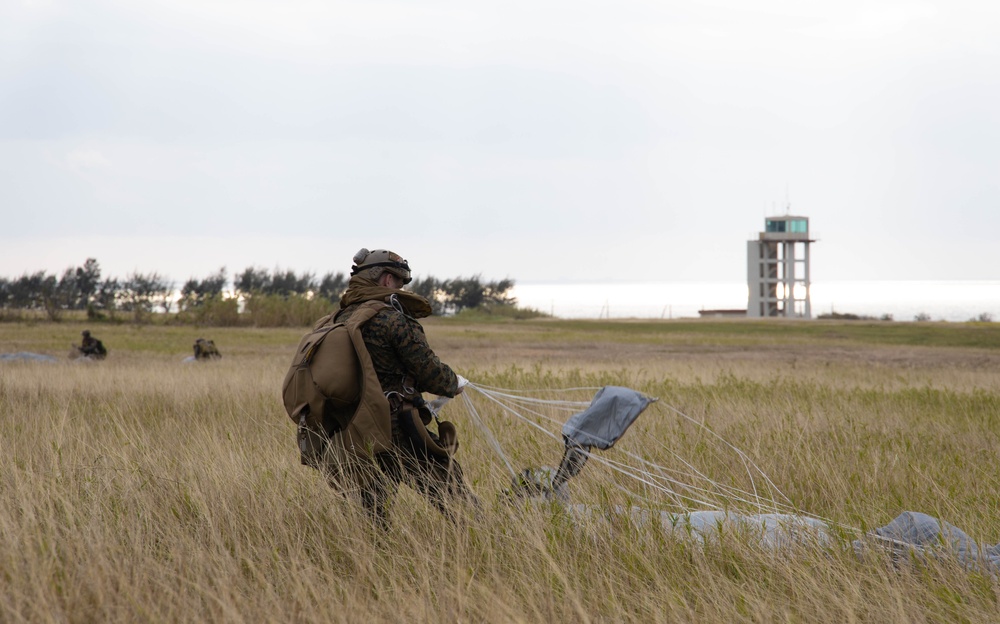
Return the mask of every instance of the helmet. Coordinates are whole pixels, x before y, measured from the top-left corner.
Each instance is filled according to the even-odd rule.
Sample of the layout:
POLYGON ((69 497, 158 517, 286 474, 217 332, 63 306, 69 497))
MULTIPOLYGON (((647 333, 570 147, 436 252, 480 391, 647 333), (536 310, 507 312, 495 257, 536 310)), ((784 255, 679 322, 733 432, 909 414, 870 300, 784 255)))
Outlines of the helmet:
POLYGON ((405 259, 393 252, 386 250, 370 250, 363 248, 354 255, 351 275, 353 276, 370 269, 367 276, 375 281, 384 272, 389 272, 403 280, 404 285, 412 281, 409 265, 405 259))
POLYGON ((84 337, 90 337, 91 333, 89 330, 83 330, 80 334, 84 337))

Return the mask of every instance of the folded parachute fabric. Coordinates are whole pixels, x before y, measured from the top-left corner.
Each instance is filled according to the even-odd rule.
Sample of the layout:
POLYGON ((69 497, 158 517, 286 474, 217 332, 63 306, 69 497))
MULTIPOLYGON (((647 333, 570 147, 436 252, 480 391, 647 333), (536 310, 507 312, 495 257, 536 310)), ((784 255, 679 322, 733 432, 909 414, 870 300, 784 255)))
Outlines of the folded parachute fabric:
POLYGON ((570 417, 564 425, 562 431, 564 437, 582 447, 595 447, 602 450, 610 449, 641 413, 652 403, 659 399, 649 397, 629 388, 614 386, 605 386, 598 391, 587 409, 570 417))

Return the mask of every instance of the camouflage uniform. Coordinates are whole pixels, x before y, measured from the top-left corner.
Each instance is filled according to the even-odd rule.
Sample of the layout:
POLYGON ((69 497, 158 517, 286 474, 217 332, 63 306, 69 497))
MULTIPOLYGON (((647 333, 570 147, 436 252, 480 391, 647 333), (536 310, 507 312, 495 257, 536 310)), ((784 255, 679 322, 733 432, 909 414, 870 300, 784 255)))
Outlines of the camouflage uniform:
MULTIPOLYGON (((452 397, 458 393, 458 378, 451 368, 442 362, 429 346, 422 327, 418 321, 397 308, 387 306, 362 327, 362 335, 383 391, 387 393, 398 393, 407 400, 419 405, 423 403, 422 392, 452 397)), ((423 494, 447 517, 451 517, 446 498, 464 498, 476 503, 475 497, 465 484, 460 466, 454 458, 446 462, 415 447, 413 440, 400 425, 400 419, 394 413, 391 420, 394 450, 374 456, 382 474, 360 493, 362 503, 380 524, 387 524, 386 504, 400 482, 406 483, 423 494)), ((356 304, 347 307, 337 314, 336 321, 345 321, 358 308, 356 304)), ((438 440, 433 432, 429 432, 431 437, 438 440)))
MULTIPOLYGON (((422 327, 419 322, 393 307, 386 307, 362 327, 362 336, 367 347, 384 393, 396 391, 411 398, 415 393, 427 392, 452 397, 458 393, 458 382, 456 374, 436 356, 428 344, 422 327)), ((358 306, 353 304, 337 315, 337 321, 345 321, 358 306)))
POLYGON ((195 360, 200 360, 219 359, 222 357, 220 353, 212 340, 207 340, 199 337, 195 342, 193 347, 195 360))
POLYGON ((84 356, 94 359, 104 359, 107 355, 107 351, 102 342, 88 333, 83 335, 82 344, 78 349, 84 356))

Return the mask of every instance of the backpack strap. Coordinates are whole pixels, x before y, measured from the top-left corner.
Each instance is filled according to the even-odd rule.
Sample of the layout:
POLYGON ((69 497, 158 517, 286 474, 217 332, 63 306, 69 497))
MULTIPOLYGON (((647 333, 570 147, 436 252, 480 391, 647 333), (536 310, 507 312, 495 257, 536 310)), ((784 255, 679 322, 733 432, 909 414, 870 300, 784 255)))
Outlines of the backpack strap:
MULTIPOLYGON (((351 316, 343 321, 338 321, 346 326, 352 332, 359 329, 370 320, 380 311, 390 306, 385 302, 378 300, 373 300, 361 303, 351 316)), ((336 317, 324 317, 331 319, 336 317)))
POLYGON ((389 403, 383 391, 366 345, 361 334, 361 328, 379 312, 389 306, 383 301, 373 300, 362 303, 346 320, 342 321, 347 328, 360 364, 361 376, 361 390, 359 404, 343 436, 343 443, 348 451, 355 454, 376 453, 392 449, 392 432, 389 403))

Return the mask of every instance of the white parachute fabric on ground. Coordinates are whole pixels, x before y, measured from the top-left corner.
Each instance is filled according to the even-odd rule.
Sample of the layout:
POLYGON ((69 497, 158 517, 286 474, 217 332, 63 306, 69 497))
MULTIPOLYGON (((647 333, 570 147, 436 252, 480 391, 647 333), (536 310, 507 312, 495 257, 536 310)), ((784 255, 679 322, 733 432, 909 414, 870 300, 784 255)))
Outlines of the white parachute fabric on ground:
POLYGON ((610 449, 641 413, 653 402, 658 399, 648 397, 632 389, 616 386, 606 386, 597 391, 588 409, 571 416, 563 426, 562 434, 568 439, 583 447, 595 447, 602 450, 610 449))
POLYGON ((54 356, 28 352, 17 352, 15 353, 6 353, 0 354, 0 361, 28 361, 51 362, 58 361, 54 356))
POLYGON ((829 525, 822 520, 795 514, 742 514, 737 512, 711 510, 677 513, 658 511, 636 506, 629 508, 617 506, 603 512, 591 505, 573 504, 566 507, 572 517, 583 522, 603 522, 610 519, 625 518, 639 529, 659 524, 658 529, 682 539, 693 539, 703 544, 729 534, 737 534, 742 539, 768 549, 776 550, 801 545, 827 547, 834 544, 829 525))

